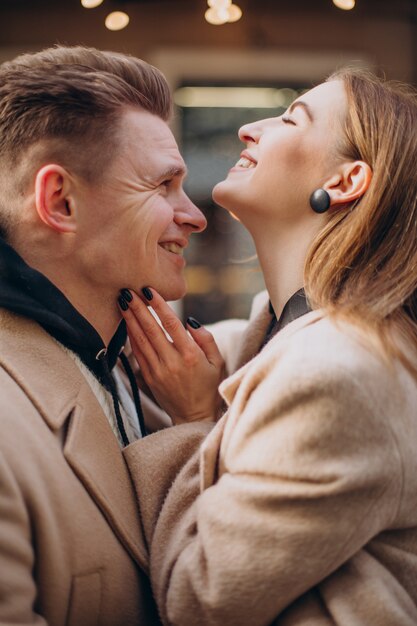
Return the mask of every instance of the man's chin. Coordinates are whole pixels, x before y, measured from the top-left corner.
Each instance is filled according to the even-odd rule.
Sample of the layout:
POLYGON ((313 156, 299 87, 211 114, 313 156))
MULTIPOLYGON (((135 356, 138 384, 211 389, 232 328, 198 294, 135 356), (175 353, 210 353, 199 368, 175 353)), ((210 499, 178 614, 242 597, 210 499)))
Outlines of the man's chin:
POLYGON ((186 287, 185 280, 181 281, 178 281, 178 284, 174 285, 165 286, 161 286, 160 289, 155 288, 162 297, 167 301, 175 301, 180 299, 186 295, 186 287))

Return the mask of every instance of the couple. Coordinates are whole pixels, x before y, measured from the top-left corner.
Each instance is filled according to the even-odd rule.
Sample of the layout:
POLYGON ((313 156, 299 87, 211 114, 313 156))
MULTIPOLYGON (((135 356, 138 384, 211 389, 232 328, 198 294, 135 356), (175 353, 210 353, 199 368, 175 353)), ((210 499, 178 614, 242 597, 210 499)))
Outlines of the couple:
POLYGON ((184 164, 167 124, 172 103, 166 81, 156 69, 132 57, 82 48, 58 48, 20 57, 0 67, 1 250, 0 395, 0 623, 100 626, 140 624, 210 625, 407 626, 417 623, 417 251, 416 96, 411 90, 347 69, 300 97, 284 115, 245 126, 239 132, 246 149, 236 165, 214 191, 214 199, 240 219, 254 238, 269 296, 259 296, 245 331, 225 321, 212 329, 217 339, 191 318, 185 330, 164 301, 184 295, 182 250, 191 234, 205 228, 205 218, 183 193, 184 164), (135 376, 123 350, 127 328, 140 372, 135 376), (176 426, 159 430, 158 406, 166 410, 176 426), (149 313, 148 304, 157 312, 172 342, 149 313))

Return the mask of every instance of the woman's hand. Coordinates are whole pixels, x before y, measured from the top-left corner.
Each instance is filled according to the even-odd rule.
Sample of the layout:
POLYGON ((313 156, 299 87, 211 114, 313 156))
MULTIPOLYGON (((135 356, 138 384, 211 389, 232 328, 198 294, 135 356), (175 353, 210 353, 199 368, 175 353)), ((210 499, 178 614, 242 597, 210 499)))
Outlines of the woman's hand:
POLYGON ((159 404, 171 417, 175 424, 206 419, 216 420, 219 416, 222 400, 218 392, 218 386, 224 376, 224 361, 211 334, 192 319, 187 320, 187 331, 171 308, 155 290, 144 288, 142 297, 123 289, 119 304, 126 323, 133 352, 139 364, 143 377, 159 404), (148 308, 152 307, 162 323, 165 333, 148 308), (127 293, 133 297, 129 302, 127 293), (167 339, 166 332, 172 340, 167 339))

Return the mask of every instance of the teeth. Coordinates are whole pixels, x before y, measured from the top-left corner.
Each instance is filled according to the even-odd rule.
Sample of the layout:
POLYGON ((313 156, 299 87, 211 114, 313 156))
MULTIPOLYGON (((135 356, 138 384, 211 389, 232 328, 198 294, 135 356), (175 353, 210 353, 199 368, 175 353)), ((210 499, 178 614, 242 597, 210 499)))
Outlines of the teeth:
POLYGON ((245 157, 241 157, 243 158, 240 158, 236 165, 236 166, 248 169, 257 167, 255 166, 257 165, 245 157))
POLYGON ((182 256, 183 254, 183 248, 179 245, 177 243, 171 242, 167 242, 169 243, 160 243, 161 247, 168 251, 172 253, 177 254, 182 256))

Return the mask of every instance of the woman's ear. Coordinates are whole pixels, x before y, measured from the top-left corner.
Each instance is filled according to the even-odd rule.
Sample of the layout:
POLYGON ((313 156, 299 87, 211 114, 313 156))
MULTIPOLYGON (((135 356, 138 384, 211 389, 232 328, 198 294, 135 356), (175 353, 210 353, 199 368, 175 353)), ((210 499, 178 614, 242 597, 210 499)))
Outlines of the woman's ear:
POLYGON ((76 231, 76 220, 69 193, 70 189, 70 177, 67 171, 63 167, 53 164, 43 166, 37 173, 35 181, 35 200, 36 208, 39 218, 48 226, 54 230, 63 233, 72 233, 76 231))
POLYGON ((329 193, 331 200, 331 205, 342 204, 348 204, 362 197, 368 188, 372 179, 372 171, 369 165, 361 160, 348 163, 344 163, 340 172, 325 185, 322 187, 329 193))

